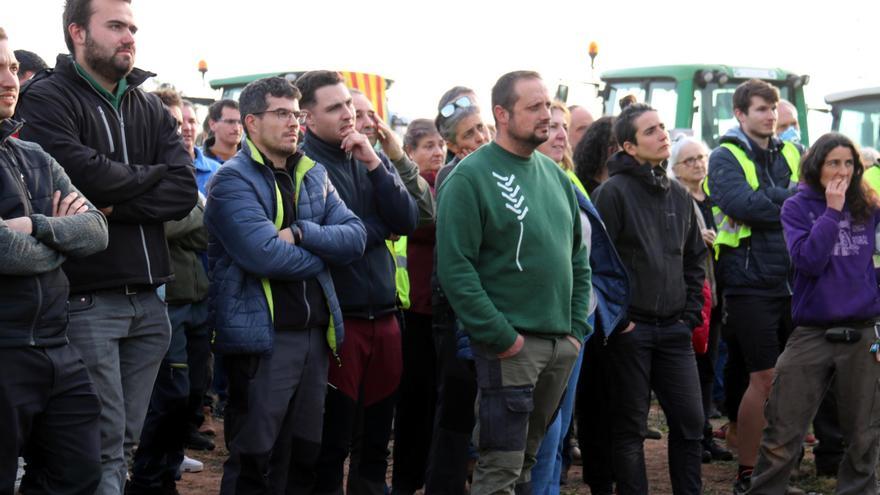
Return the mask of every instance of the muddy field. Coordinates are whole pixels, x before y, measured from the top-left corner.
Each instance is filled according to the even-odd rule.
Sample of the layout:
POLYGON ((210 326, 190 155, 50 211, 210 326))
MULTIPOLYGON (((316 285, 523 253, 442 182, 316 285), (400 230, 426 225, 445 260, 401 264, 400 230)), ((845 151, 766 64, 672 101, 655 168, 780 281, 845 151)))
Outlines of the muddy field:
MULTIPOLYGON (((185 473, 178 487, 181 494, 188 495, 216 494, 219 490, 219 485, 222 474, 222 464, 228 454, 222 443, 222 421, 214 421, 221 430, 216 440, 217 448, 212 452, 190 451, 186 454, 205 463, 205 470, 200 473, 185 473)), ((667 470, 666 435, 666 428, 662 413, 655 407, 648 422, 664 432, 664 438, 660 440, 647 440, 645 444, 648 475, 652 494, 663 495, 672 493, 667 470)), ((719 495, 732 493, 732 481, 736 472, 736 461, 724 462, 716 462, 704 464, 703 469, 704 494, 719 495)), ((834 490, 834 479, 813 477, 812 451, 808 448, 798 479, 792 483, 810 494, 831 494, 834 490)), ((569 482, 561 490, 564 495, 581 495, 590 493, 589 488, 581 482, 581 467, 575 464, 569 474, 569 482)), ((715 420, 716 426, 720 426, 721 422, 715 420)), ((389 484, 391 467, 389 465, 389 484)))

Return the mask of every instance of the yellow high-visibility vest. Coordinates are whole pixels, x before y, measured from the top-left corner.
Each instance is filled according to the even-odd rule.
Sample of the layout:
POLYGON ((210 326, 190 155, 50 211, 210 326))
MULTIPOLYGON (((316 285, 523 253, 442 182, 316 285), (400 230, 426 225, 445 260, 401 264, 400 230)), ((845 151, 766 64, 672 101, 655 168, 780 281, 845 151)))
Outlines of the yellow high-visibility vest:
POLYGON ((863 176, 865 181, 868 183, 877 194, 880 194, 880 165, 874 164, 870 165, 867 165, 863 176))
MULTIPOLYGON (((712 213, 718 230, 714 245, 715 259, 719 258, 721 247, 726 246, 737 249, 742 240, 751 236, 751 230, 749 226, 735 221, 729 217, 717 206, 712 206, 712 213)), ((741 148, 731 143, 724 143, 720 146, 728 149, 734 156, 742 168, 747 182, 754 191, 760 187, 755 164, 741 148)), ((784 142, 781 151, 791 172, 790 185, 796 185, 799 176, 800 152, 796 146, 789 142, 784 142)), ((707 179, 703 185, 704 192, 711 197, 707 179)))
POLYGON ((393 257, 396 269, 395 272, 395 283, 399 304, 402 309, 409 309, 411 305, 410 298, 410 285, 407 267, 407 236, 402 236, 396 241, 386 240, 386 245, 393 257))

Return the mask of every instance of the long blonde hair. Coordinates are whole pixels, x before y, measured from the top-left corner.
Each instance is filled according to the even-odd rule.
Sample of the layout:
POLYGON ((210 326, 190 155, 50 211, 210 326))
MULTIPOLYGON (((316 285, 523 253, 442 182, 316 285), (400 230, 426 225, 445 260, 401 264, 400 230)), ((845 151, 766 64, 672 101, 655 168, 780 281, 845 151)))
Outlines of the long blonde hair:
MULTIPOLYGON (((564 152, 562 160, 560 162, 560 166, 566 171, 574 171, 574 165, 572 155, 571 142, 567 139, 566 148, 564 152)), ((564 103, 558 100, 553 100, 551 107, 551 114, 553 110, 558 110, 563 113, 563 117, 566 127, 570 127, 571 118, 571 114, 570 112, 564 103)))

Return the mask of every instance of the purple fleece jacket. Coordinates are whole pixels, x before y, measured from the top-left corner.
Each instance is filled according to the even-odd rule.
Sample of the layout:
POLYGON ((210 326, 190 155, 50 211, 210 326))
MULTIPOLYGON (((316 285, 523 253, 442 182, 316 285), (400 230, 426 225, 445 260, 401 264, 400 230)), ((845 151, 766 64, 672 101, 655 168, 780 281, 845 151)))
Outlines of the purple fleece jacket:
POLYGON ((792 304, 793 324, 801 326, 827 326, 835 323, 866 320, 880 316, 880 291, 872 257, 875 249, 875 230, 880 218, 880 211, 875 210, 874 215, 867 221, 855 222, 846 206, 842 212, 827 207, 824 194, 804 184, 800 184, 796 195, 785 201, 781 214, 786 242, 794 268, 794 280, 792 304))

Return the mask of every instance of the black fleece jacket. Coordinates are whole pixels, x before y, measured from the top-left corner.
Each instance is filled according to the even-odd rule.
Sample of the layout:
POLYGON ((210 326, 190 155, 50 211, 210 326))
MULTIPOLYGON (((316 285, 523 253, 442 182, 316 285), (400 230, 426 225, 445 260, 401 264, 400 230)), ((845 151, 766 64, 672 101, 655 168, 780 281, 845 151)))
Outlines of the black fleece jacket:
POLYGON ((397 172, 384 154, 379 155, 382 162, 375 170, 367 172, 366 166, 345 153, 339 146, 325 142, 307 130, 301 150, 309 157, 325 167, 331 182, 348 208, 362 220, 366 229, 367 237, 365 252, 361 258, 346 266, 331 266, 331 273, 344 317, 372 319, 395 311, 397 296, 395 281, 395 263, 384 241, 392 235, 409 235, 417 228, 418 216, 417 203, 406 189, 397 172))
POLYGON ((609 159, 608 166, 610 178, 594 192, 595 205, 628 273, 631 287, 631 294, 628 318, 624 318, 620 326, 625 327, 631 321, 667 326, 680 320, 693 329, 702 322, 701 309, 703 305, 702 287, 705 276, 704 262, 707 252, 700 233, 691 197, 683 187, 668 178, 664 168, 641 164, 624 152, 619 152, 609 159))
POLYGON ((22 90, 16 115, 26 123, 20 134, 21 139, 38 143, 61 164, 75 186, 99 208, 114 207, 109 215, 109 246, 105 251, 80 259, 68 260, 64 266, 73 293, 132 284, 158 285, 174 279, 162 222, 184 218, 197 203, 197 190, 192 160, 184 148, 177 130, 177 124, 156 96, 146 93, 137 87, 155 74, 135 68, 126 78, 128 86, 117 109, 78 73, 70 55, 59 55, 54 70, 43 72, 22 90))

